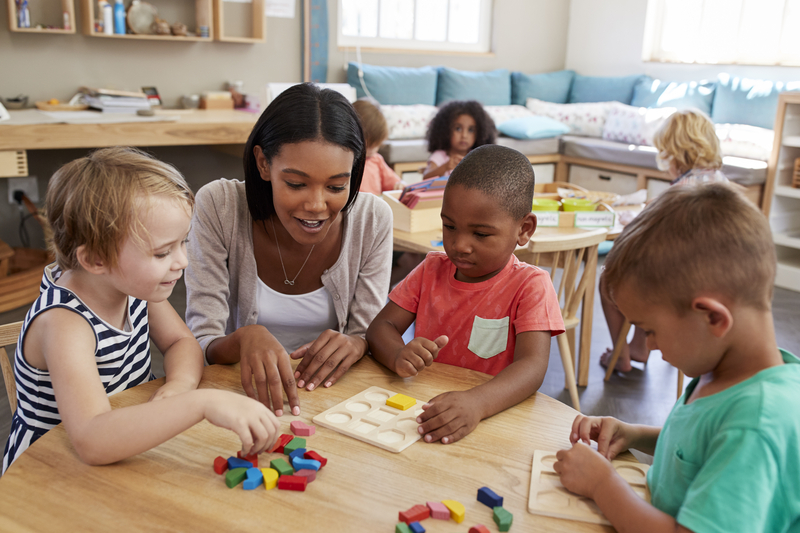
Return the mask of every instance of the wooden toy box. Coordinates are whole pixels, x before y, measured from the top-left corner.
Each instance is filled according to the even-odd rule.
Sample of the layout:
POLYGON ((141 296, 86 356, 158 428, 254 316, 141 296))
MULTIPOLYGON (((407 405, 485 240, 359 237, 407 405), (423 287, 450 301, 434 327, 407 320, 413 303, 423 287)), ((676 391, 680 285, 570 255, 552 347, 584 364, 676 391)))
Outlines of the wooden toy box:
POLYGON ((389 205, 393 214, 393 228, 410 233, 440 229, 442 226, 441 217, 441 209, 442 203, 441 199, 421 201, 414 209, 410 209, 398 200, 402 191, 397 190, 395 191, 386 191, 382 193, 382 197, 389 205))

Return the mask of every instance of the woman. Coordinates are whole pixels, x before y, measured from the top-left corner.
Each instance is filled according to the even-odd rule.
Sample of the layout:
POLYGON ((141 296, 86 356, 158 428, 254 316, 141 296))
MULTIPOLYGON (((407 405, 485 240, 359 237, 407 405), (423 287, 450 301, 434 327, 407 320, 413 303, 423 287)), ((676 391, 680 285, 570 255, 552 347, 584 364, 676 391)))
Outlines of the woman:
POLYGON ((247 141, 244 158, 245 182, 221 179, 200 188, 188 245, 189 265, 186 271, 187 299, 187 323, 200 343, 209 364, 240 362, 244 392, 272 407, 276 415, 282 416, 284 389, 293 415, 300 414, 297 386, 312 390, 321 384, 331 386, 367 352, 366 329, 387 299, 392 255, 391 210, 376 196, 358 194, 366 157, 361 125, 351 105, 338 93, 303 83, 286 90, 266 108, 247 141), (293 373, 289 358, 302 359, 293 373))

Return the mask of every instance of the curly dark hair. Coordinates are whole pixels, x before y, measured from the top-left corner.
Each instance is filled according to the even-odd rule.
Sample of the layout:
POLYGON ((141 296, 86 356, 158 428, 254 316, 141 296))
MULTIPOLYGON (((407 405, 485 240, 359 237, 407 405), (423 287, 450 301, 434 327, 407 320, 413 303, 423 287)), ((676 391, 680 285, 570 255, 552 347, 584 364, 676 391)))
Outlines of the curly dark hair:
POLYGON ((495 143, 497 132, 494 122, 479 102, 474 100, 464 101, 457 100, 448 102, 441 107, 429 125, 426 137, 428 141, 428 151, 433 152, 437 150, 449 151, 452 129, 452 125, 460 115, 470 115, 476 122, 476 140, 473 149, 483 145, 495 143))

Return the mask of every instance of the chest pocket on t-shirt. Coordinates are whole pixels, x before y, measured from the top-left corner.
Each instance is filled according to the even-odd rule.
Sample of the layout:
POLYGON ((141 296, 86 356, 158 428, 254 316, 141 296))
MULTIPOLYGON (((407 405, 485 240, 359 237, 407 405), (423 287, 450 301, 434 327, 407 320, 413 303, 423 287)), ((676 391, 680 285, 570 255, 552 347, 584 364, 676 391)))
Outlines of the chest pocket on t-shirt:
POLYGON ((486 359, 493 357, 506 350, 508 338, 509 321, 509 317, 505 317, 500 319, 484 319, 475 315, 469 342, 468 349, 474 353, 479 357, 486 359))

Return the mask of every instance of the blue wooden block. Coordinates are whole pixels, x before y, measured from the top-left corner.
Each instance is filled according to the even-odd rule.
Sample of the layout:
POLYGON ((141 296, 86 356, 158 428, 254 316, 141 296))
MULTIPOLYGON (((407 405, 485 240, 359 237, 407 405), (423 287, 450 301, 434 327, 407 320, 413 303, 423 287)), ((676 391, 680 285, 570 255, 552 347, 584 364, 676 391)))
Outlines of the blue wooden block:
POLYGON ((413 533, 425 533, 425 528, 419 523, 421 522, 410 522, 409 527, 413 533))
POLYGON ((228 457, 228 466, 230 470, 237 468, 252 468, 255 466, 251 462, 246 460, 235 457, 228 457))
POLYGON ((498 507, 502 507, 503 503, 503 497, 499 496, 493 491, 487 487, 483 487, 478 490, 477 496, 477 500, 482 503, 491 508, 498 507))
POLYGON ((301 458, 303 457, 298 457, 293 460, 292 464, 295 470, 309 469, 313 470, 318 471, 321 465, 319 461, 307 459, 301 458))
POLYGON ((248 490, 252 490, 260 486, 263 482, 263 474, 260 469, 254 467, 248 469, 246 473, 248 478, 244 480, 243 485, 243 489, 248 490))
POLYGON ((298 449, 294 451, 289 454, 290 462, 293 462, 296 457, 304 458, 304 454, 306 453, 307 449, 305 448, 298 448, 298 449))

